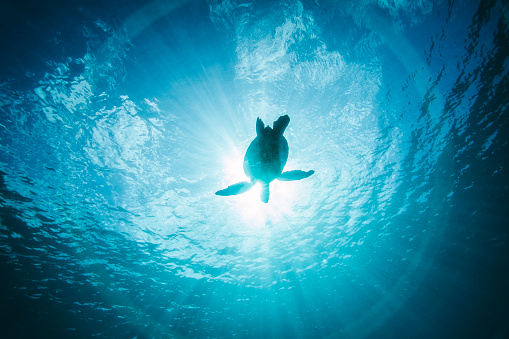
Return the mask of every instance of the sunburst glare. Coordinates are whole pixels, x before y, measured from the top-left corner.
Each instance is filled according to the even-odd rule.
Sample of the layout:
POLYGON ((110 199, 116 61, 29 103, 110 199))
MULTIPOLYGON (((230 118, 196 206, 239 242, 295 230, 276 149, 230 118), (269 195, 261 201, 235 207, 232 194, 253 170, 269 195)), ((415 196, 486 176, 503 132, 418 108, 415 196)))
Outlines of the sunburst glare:
MULTIPOLYGON (((232 206, 237 211, 243 222, 247 227, 256 229, 271 225, 278 223, 291 213, 293 205, 300 192, 299 191, 298 185, 274 180, 270 185, 270 199, 268 203, 263 203, 260 198, 261 194, 261 185, 257 182, 252 189, 242 194, 229 197, 224 198, 229 199, 232 206)), ((223 175, 222 182, 228 185, 243 181, 250 181, 243 170, 243 164, 244 154, 237 148, 233 148, 223 159, 223 175)))

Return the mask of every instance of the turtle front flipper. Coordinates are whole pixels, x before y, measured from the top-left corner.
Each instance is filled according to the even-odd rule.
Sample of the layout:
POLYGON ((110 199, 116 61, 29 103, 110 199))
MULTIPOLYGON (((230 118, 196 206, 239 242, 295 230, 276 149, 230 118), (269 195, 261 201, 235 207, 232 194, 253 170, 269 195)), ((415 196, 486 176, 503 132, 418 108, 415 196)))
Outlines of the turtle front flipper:
POLYGON ((231 185, 224 189, 218 191, 214 194, 221 196, 227 196, 236 195, 244 193, 253 187, 254 183, 250 182, 241 182, 231 185))
POLYGON ((308 171, 295 170, 291 171, 287 171, 282 173, 277 179, 281 181, 291 181, 300 180, 308 177, 315 173, 314 172, 313 170, 308 171))

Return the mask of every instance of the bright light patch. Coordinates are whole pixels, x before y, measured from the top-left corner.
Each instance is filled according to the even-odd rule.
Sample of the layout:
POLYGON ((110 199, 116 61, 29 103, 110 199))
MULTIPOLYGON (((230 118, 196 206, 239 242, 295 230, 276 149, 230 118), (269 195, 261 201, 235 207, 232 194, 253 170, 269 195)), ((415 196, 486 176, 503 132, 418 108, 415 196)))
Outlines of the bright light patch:
MULTIPOLYGON (((292 212, 292 208, 297 198, 301 193, 298 184, 291 182, 281 182, 275 179, 270 185, 270 197, 268 203, 263 203, 260 198, 261 192, 261 186, 258 182, 251 190, 239 195, 225 197, 225 199, 230 199, 230 203, 239 214, 243 220, 243 224, 256 229, 265 227, 279 222, 292 212)), ((244 154, 237 149, 232 149, 229 155, 223 159, 224 176, 223 180, 225 187, 240 182, 249 180, 243 170, 243 162, 244 154)))
POLYGON ((236 148, 231 150, 228 156, 223 159, 223 165, 225 177, 224 176, 224 181, 226 184, 228 186, 238 182, 245 181, 249 181, 244 173, 243 168, 243 159, 244 155, 236 148))

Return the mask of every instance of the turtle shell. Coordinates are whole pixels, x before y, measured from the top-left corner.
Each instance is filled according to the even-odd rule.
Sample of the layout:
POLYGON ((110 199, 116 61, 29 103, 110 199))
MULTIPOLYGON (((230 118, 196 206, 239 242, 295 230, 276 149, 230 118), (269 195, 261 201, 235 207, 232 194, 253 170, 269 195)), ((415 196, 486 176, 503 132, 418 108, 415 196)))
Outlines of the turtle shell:
POLYGON ((288 157, 288 144, 285 137, 276 133, 270 128, 270 127, 266 127, 262 136, 257 136, 250 144, 246 152, 243 165, 245 174, 253 181, 259 181, 269 183, 278 177, 282 172, 288 157))

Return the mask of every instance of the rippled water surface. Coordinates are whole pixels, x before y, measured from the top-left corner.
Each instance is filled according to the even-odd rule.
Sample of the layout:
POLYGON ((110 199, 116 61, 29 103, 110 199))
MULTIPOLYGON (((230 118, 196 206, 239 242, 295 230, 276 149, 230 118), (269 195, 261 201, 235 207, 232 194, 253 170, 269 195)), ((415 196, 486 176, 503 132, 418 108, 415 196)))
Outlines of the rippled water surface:
POLYGON ((508 172, 509 114, 509 7, 505 1, 162 1, 101 4, 83 1, 37 3, 8 1, 0 5, 0 202, 1 336, 7 338, 504 338, 509 335, 509 181, 508 172), (256 117, 269 124, 285 113, 292 119, 285 133, 290 149, 285 170, 315 170, 315 175, 300 181, 271 183, 271 196, 268 205, 259 201, 259 187, 239 196, 217 197, 215 191, 247 178, 241 169, 245 150, 255 136, 256 117))

